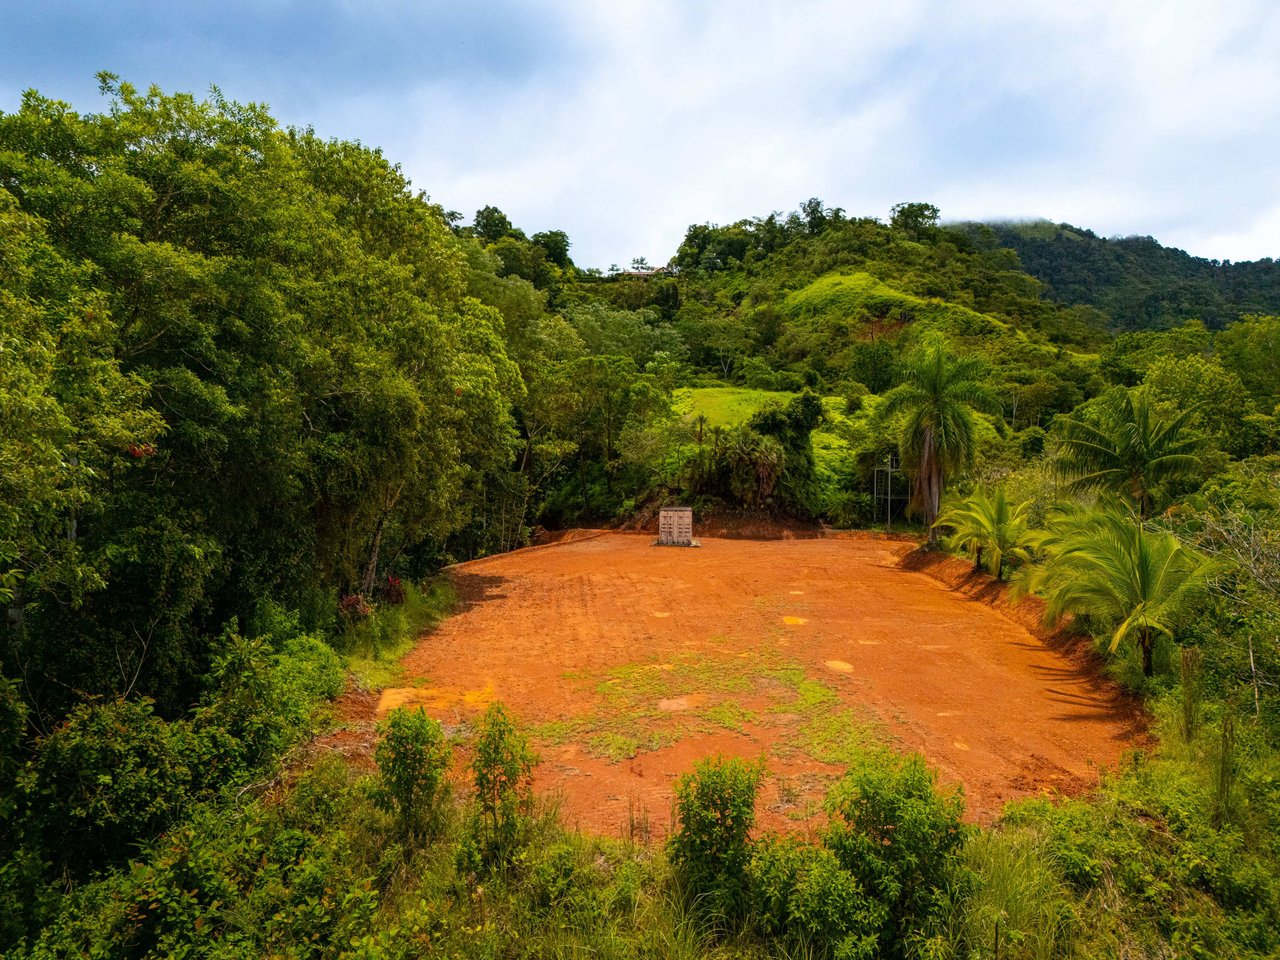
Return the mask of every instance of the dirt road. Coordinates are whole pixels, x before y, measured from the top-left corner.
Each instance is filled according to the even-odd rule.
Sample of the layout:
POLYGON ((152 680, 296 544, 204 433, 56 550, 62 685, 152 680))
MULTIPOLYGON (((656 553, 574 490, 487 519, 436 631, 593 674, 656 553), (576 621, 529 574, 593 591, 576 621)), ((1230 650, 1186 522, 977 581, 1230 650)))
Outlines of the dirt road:
POLYGON ((674 779, 698 758, 719 752, 767 760, 762 816, 766 826, 785 828, 809 819, 852 750, 872 741, 922 751, 946 781, 964 784, 971 819, 988 822, 1010 798, 1046 791, 1079 792, 1096 781, 1099 766, 1113 765, 1142 740, 1142 719, 1136 708, 1088 670, 1033 635, 1016 617, 907 564, 912 543, 862 537, 759 541, 703 539, 700 549, 655 548, 649 535, 606 532, 460 565, 452 573, 464 606, 405 657, 406 685, 382 693, 376 712, 416 703, 448 725, 464 725, 490 702, 501 699, 532 732, 542 757, 538 789, 562 792, 565 822, 608 833, 667 830, 674 779))

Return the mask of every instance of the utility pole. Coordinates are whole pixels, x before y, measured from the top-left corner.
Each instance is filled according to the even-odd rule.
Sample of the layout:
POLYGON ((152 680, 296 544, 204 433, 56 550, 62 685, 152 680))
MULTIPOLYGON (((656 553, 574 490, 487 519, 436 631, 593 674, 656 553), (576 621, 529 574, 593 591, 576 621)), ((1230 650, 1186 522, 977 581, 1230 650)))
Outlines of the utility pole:
POLYGON ((892 533, 892 480, 894 469, 895 454, 891 453, 886 457, 887 483, 886 514, 886 533, 892 533))

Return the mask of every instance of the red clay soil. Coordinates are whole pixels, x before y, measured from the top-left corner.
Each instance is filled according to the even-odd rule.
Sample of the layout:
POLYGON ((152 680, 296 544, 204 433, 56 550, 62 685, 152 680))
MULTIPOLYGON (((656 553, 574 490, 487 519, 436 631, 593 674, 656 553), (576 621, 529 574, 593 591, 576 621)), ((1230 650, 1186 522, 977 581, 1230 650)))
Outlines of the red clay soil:
POLYGON ((399 704, 420 704, 448 726, 463 726, 496 698, 534 732, 560 727, 560 735, 535 740, 543 759, 535 782, 541 792, 560 792, 565 824, 612 834, 634 830, 639 817, 658 835, 668 828, 674 780, 700 758, 718 753, 767 758, 761 817, 767 828, 793 828, 815 810, 825 787, 841 768, 794 749, 795 719, 769 699, 768 684, 741 689, 739 722, 718 726, 692 722, 673 740, 650 741, 631 758, 608 760, 573 723, 611 710, 610 685, 663 675, 694 685, 668 691, 645 712, 617 715, 623 735, 635 734, 654 717, 693 716, 708 695, 695 687, 699 676, 714 688, 721 663, 747 676, 782 661, 836 692, 840 700, 821 709, 854 711, 896 747, 921 751, 947 781, 963 783, 971 820, 991 822, 1009 799, 1040 793, 1079 793, 1095 783, 1099 773, 1145 742, 1140 708, 1099 677, 1090 662, 1038 628, 1035 606, 1012 606, 999 586, 959 561, 917 552, 914 542, 854 535, 760 541, 702 538, 698 549, 657 548, 649 534, 597 531, 564 535, 556 542, 459 565, 451 570, 463 606, 403 659, 407 686, 383 691, 378 701, 344 705, 348 720, 366 723, 399 704))

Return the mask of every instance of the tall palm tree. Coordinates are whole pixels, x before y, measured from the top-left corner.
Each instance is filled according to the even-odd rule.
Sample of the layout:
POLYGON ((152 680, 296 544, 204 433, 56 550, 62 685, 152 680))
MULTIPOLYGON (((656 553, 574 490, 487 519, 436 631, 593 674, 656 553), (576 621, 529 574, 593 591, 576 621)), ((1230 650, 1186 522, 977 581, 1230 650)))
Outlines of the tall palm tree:
POLYGON ((1166 531, 1150 529, 1124 506, 1112 503, 1062 517, 1039 543, 1046 560, 1029 570, 1021 582, 1021 591, 1038 590, 1046 599, 1045 623, 1055 624, 1067 613, 1089 617, 1111 628, 1110 649, 1114 652, 1122 642, 1133 640, 1141 650, 1144 676, 1153 674, 1152 654, 1157 634, 1170 636, 1195 599, 1205 590, 1214 565, 1166 531))
POLYGON ((1010 559, 1029 560, 1032 538, 1027 519, 1031 501, 1015 504, 1008 499, 1003 488, 996 487, 992 493, 979 487, 968 497, 951 505, 938 516, 937 527, 951 527, 952 533, 945 539, 948 548, 965 550, 974 556, 976 569, 986 568, 993 577, 1002 578, 1007 564, 1010 559))
POLYGON ((955 355, 940 338, 908 355, 902 363, 902 383, 886 394, 882 409, 886 415, 904 414, 904 420, 899 445, 904 464, 913 476, 913 502, 923 515, 931 546, 937 546, 938 533, 935 526, 944 489, 949 477, 972 464, 974 450, 974 407, 993 407, 994 399, 981 380, 986 367, 978 358, 955 355))
POLYGON ((1144 391, 1125 391, 1122 397, 1105 406, 1098 423, 1062 416, 1055 419, 1054 426, 1058 430, 1056 466, 1061 475, 1070 479, 1072 490, 1109 489, 1129 498, 1138 507, 1142 520, 1150 517, 1153 504, 1153 488, 1160 482, 1184 476, 1198 466, 1199 460, 1194 453, 1199 441, 1183 432, 1198 406, 1189 407, 1170 419, 1162 418, 1154 411, 1144 391))

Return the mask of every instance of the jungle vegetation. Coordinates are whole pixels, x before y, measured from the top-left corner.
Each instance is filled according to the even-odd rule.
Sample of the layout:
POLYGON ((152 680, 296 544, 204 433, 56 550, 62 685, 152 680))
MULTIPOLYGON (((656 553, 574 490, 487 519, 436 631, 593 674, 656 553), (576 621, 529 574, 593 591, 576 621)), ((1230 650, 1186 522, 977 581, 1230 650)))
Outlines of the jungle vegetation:
POLYGON ((796 211, 691 228, 663 270, 580 269, 564 231, 525 232, 492 206, 467 219, 419 192, 379 150, 280 127, 262 107, 136 88, 103 74, 103 111, 87 114, 33 92, 0 121, 0 897, 0 954, 15 957, 695 957, 1268 957, 1280 950, 1280 333, 1272 264, 1191 264, 1148 243, 1062 245, 1061 232, 943 224, 936 206, 908 201, 877 220, 807 199, 796 211), (1015 803, 993 829, 971 828, 920 757, 870 753, 833 787, 820 836, 775 838, 753 829, 759 768, 709 757, 679 783, 676 830, 667 846, 569 834, 530 785, 537 758, 510 714, 496 706, 469 731, 467 775, 447 776, 459 739, 420 714, 393 713, 380 732, 375 775, 303 750, 350 677, 374 678, 423 625, 448 614, 448 590, 431 577, 443 564, 524 545, 538 526, 638 521, 677 499, 702 511, 761 511, 838 528, 890 524, 968 554, 992 576, 1041 594, 1150 710, 1158 743, 1086 798, 1015 803), (1094 260, 1125 265, 1120 281, 1094 260))

